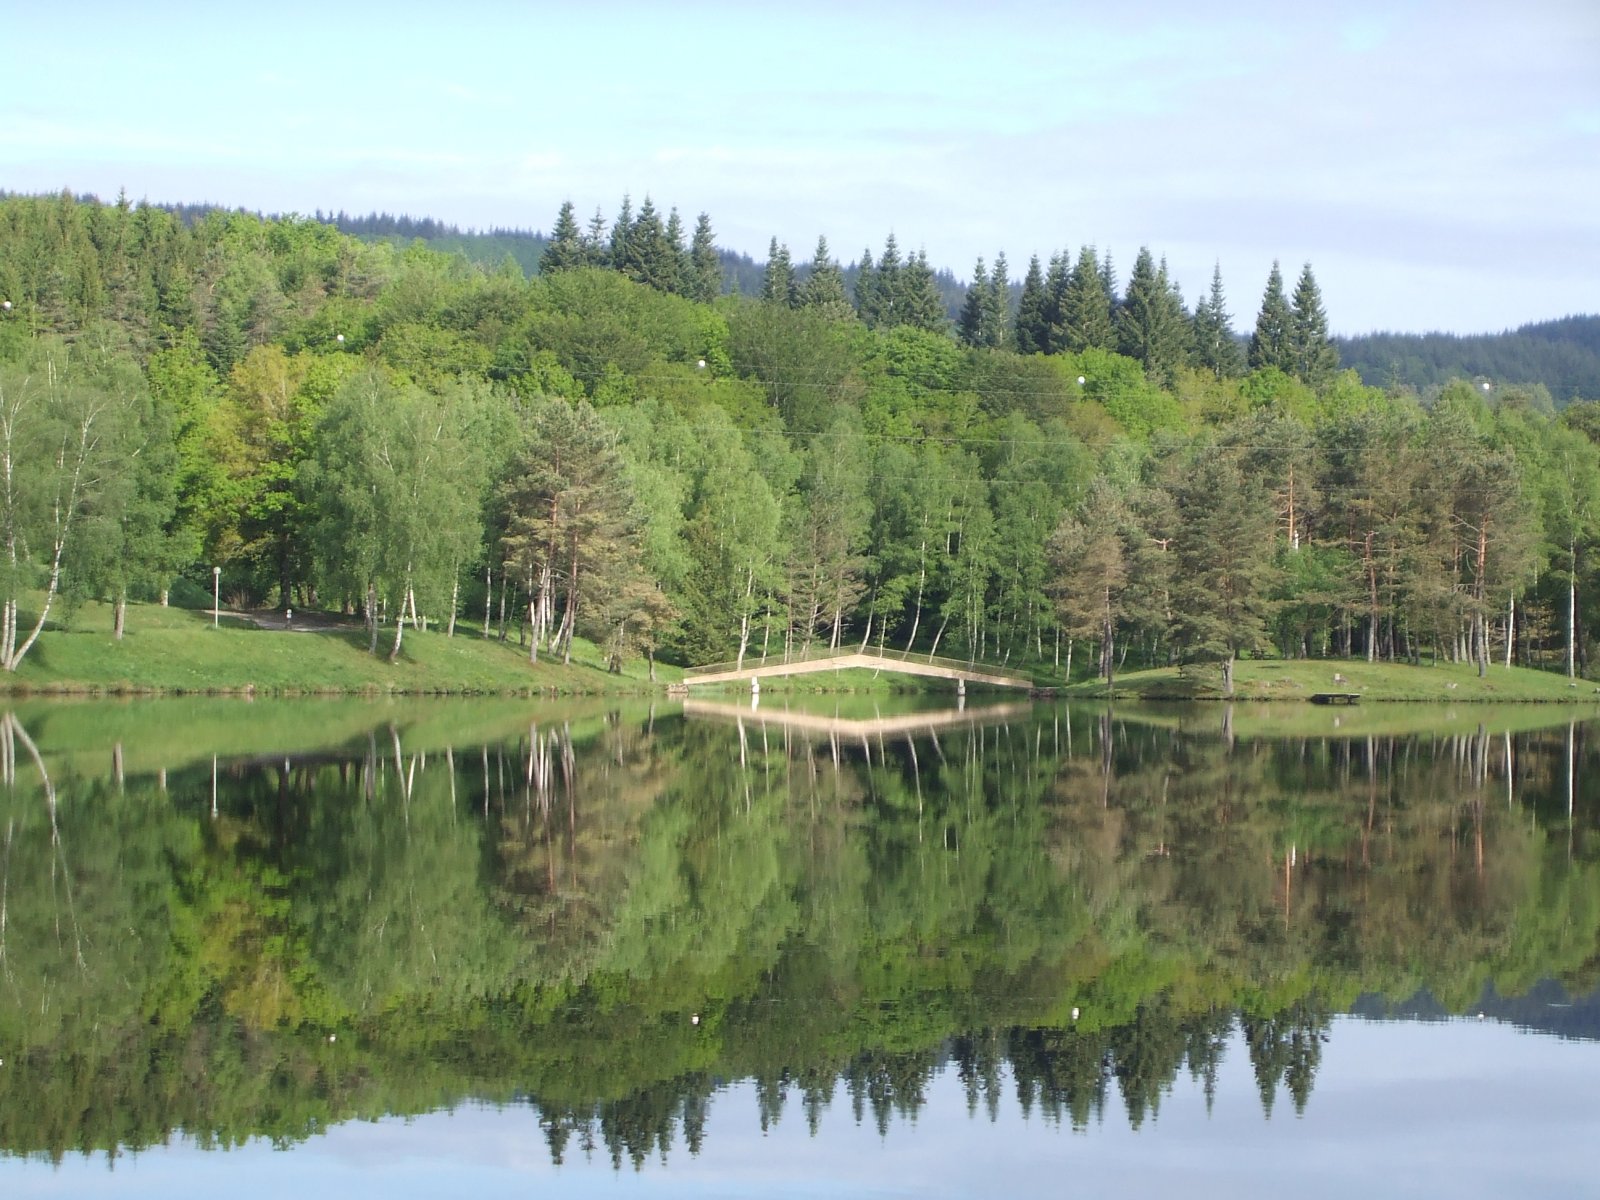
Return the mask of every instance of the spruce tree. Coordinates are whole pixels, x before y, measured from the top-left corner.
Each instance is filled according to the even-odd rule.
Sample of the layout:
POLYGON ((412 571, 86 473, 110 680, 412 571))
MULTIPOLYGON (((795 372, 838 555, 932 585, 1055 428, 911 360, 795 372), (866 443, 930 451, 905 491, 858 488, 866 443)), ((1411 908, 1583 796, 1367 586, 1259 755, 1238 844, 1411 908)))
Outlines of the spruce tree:
POLYGON ((1066 327, 1070 273, 1065 252, 1058 251, 1051 256, 1045 275, 1044 288, 1044 324, 1045 334, 1041 348, 1044 353, 1057 353, 1067 348, 1066 327))
POLYGON ((1218 379, 1240 375, 1243 370, 1243 356, 1231 326, 1231 315, 1227 312, 1219 263, 1216 263, 1209 296, 1197 306, 1193 320, 1193 355, 1191 360, 1197 368, 1208 372, 1218 379))
POLYGON ((1096 260, 1094 248, 1083 246, 1068 279, 1063 316, 1063 341, 1061 349, 1075 353, 1090 349, 1113 349, 1116 342, 1116 332, 1112 319, 1112 302, 1105 283, 1105 276, 1096 260))
POLYGON ((884 249, 876 269, 872 291, 874 310, 872 316, 866 320, 869 326, 890 327, 901 322, 899 311, 903 305, 903 268, 894 234, 890 233, 887 237, 884 249))
POLYGON ((987 294, 988 310, 986 322, 986 345, 998 348, 1010 348, 1012 344, 1010 318, 1010 290, 1008 266, 1004 250, 998 253, 991 272, 987 294))
POLYGON ((669 244, 665 229, 651 198, 647 195, 629 229, 620 256, 613 248, 613 266, 635 281, 665 291, 674 291, 678 283, 678 267, 677 254, 669 244))
POLYGON ((1183 298, 1180 285, 1169 273, 1167 262, 1164 255, 1159 261, 1158 272, 1158 281, 1161 286, 1161 300, 1163 311, 1163 322, 1171 339, 1173 350, 1172 360, 1164 377, 1170 382, 1175 382, 1177 369, 1188 362, 1193 352, 1193 335, 1191 318, 1183 298))
POLYGON ((664 232, 665 238, 664 254, 669 265, 670 277, 669 290, 677 294, 686 294, 690 276, 688 257, 684 242, 682 221, 677 210, 674 206, 670 211, 664 232))
POLYGON ((770 242, 768 259, 763 278, 762 300, 791 307, 796 305, 797 293, 791 258, 787 245, 781 245, 774 236, 770 242))
POLYGON ((979 257, 976 262, 973 280, 969 286, 957 324, 957 334, 961 341, 970 348, 986 345, 986 326, 991 307, 988 298, 989 284, 987 268, 983 258, 979 257))
POLYGON ((541 274, 549 274, 585 265, 585 252, 582 233, 575 218, 574 204, 569 200, 561 205, 551 236, 539 260, 538 269, 541 274))
POLYGON ((1045 320, 1045 304, 1046 300, 1043 271, 1038 257, 1036 253, 1031 258, 1023 283, 1015 325, 1015 348, 1017 353, 1025 355, 1045 352, 1048 340, 1048 332, 1045 320))
POLYGON ((1292 316, 1284 294, 1282 277, 1278 261, 1274 260, 1249 348, 1248 363, 1251 370, 1276 368, 1292 374, 1292 363, 1289 356, 1289 334, 1292 316))
POLYGON ((820 235, 808 273, 800 292, 800 305, 816 310, 833 319, 855 315, 847 295, 843 272, 831 256, 825 237, 820 235))
POLYGON ((1329 336, 1327 318, 1311 265, 1308 261, 1304 266, 1293 296, 1288 329, 1288 356, 1291 372, 1304 383, 1316 389, 1324 388, 1330 383, 1338 367, 1338 353, 1329 336))
POLYGON ((854 287, 854 303, 858 317, 870 327, 877 325, 877 315, 881 310, 879 276, 869 247, 864 249, 858 265, 854 287))
POLYGON ((949 323, 948 314, 933 271, 927 259, 925 250, 919 249, 916 255, 910 259, 901 275, 901 300, 896 306, 896 324, 905 324, 932 332, 948 331, 949 323))
POLYGON ((1148 247, 1142 247, 1136 260, 1125 299, 1118 309, 1116 322, 1117 352, 1143 363, 1148 377, 1168 385, 1174 381, 1177 368, 1183 360, 1187 330, 1180 303, 1174 296, 1163 268, 1158 271, 1148 247))
POLYGON ((584 265, 592 267, 609 267, 609 260, 606 235, 606 223, 601 209, 597 206, 595 211, 588 224, 586 233, 583 240, 584 265))
POLYGON ((722 273, 720 260, 714 245, 709 214, 701 212, 691 239, 684 293, 690 298, 702 303, 711 303, 721 293, 722 273))
POLYGON ((629 246, 633 222, 631 199, 626 193, 621 202, 618 216, 611 229, 610 240, 606 256, 608 265, 614 270, 626 272, 630 261, 629 246))

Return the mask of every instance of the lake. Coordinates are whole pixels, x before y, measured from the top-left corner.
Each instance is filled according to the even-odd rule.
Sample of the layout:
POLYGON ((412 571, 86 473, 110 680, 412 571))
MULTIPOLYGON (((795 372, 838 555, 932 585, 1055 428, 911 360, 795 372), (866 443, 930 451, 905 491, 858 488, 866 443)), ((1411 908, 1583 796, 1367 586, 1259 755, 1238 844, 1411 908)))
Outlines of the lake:
POLYGON ((953 711, 910 698, 781 698, 750 702, 231 700, 8 702, 0 711, 0 1192, 7 1196, 564 1195, 736 1196, 1241 1195, 1577 1194, 1595 1189, 1591 1144, 1600 1094, 1600 728, 1591 709, 969 704, 953 711))

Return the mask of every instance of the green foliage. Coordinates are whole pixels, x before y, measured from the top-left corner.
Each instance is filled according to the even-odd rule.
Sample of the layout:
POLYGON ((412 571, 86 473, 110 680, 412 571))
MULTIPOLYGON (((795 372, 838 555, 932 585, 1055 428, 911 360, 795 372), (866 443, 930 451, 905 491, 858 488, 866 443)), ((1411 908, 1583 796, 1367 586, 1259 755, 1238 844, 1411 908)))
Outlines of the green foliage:
MULTIPOLYGON (((975 270, 953 337, 943 299, 955 283, 890 239, 855 270, 855 317, 825 238, 798 269, 774 242, 767 301, 720 295, 725 268, 757 290, 758 264, 721 258, 702 213, 687 246, 678 213, 626 200, 610 227, 599 212, 583 229, 565 204, 544 247, 545 268, 531 281, 514 262, 437 251, 446 230, 407 220, 338 221, 376 240, 358 241, 323 222, 55 198, 0 197, 0 286, 14 306, 0 321, 0 361, 14 374, 54 344, 101 363, 89 388, 125 400, 127 470, 108 472, 81 506, 54 591, 47 433, 18 425, 15 517, 27 531, 6 567, 15 597, 159 596, 180 576, 209 594, 211 567, 222 567, 236 604, 392 608, 415 593, 418 625, 465 604, 509 640, 541 587, 469 530, 507 527, 503 501, 469 480, 424 506, 447 516, 449 570, 406 588, 391 573, 368 604, 365 560, 388 519, 355 516, 355 478, 373 495, 366 435, 436 442, 493 475, 517 446, 509 431, 554 401, 587 403, 619 453, 627 500, 611 586, 581 599, 582 623, 613 655, 723 656, 813 637, 952 645, 1056 673, 1066 628, 1048 590, 1048 539, 1098 482, 1131 505, 1132 531, 1174 548, 1180 523, 1161 484, 1173 464, 1224 446, 1271 511, 1259 553, 1286 573, 1268 592, 1283 616, 1267 625, 1281 651, 1400 658, 1504 658, 1591 673, 1588 630, 1600 616, 1595 481, 1557 428, 1549 391, 1475 379, 1429 392, 1430 411, 1336 370, 1319 293, 1307 266, 1290 302, 1275 269, 1258 320, 1250 373, 1241 375, 1218 268, 1191 322, 1161 260, 1147 248, 1136 259, 1121 301, 1111 259, 1090 247, 1029 262, 1014 321, 1005 255, 975 270), (824 571, 803 547, 823 533, 813 506, 824 478, 848 515, 824 571), (359 378, 394 398, 394 412, 326 418, 359 378), (432 435, 401 425, 435 417, 432 435)), ((1135 664, 1167 661, 1177 642, 1216 644, 1181 625, 1128 618, 1117 636, 1135 664)), ((551 620, 563 621, 565 586, 553 579, 551 620)), ((422 478, 395 448, 390 474, 422 478)), ((1600 428, 1577 407, 1567 425, 1600 428)), ((29 625, 49 609, 30 598, 29 625)))
POLYGON ((1295 375, 1295 365, 1290 346, 1292 314, 1284 294, 1281 271, 1275 259, 1269 276, 1253 334, 1249 344, 1248 364, 1251 369, 1275 368, 1289 375, 1295 375))
POLYGON ((1292 298, 1286 351, 1292 372, 1298 379, 1317 390, 1323 389, 1331 380, 1338 367, 1338 354, 1329 337, 1327 317, 1322 304, 1320 292, 1308 261, 1303 268, 1292 298))
POLYGON ((1231 316, 1227 311, 1219 262, 1215 267, 1209 295, 1196 308, 1193 318, 1193 364, 1220 379, 1243 374, 1244 357, 1231 325, 1231 316))
POLYGON ((863 743, 711 719, 665 720, 639 706, 604 711, 483 704, 375 706, 253 704, 223 721, 209 705, 29 707, 0 715, 17 772, 0 799, 9 845, 0 1141, 10 1153, 124 1152, 184 1136, 209 1147, 268 1137, 285 1147, 346 1120, 432 1111, 473 1099, 533 1106, 555 1156, 580 1144, 603 1146, 618 1162, 698 1144, 718 1081, 753 1080, 769 1125, 798 1097, 808 1121, 916 1118, 939 1071, 951 1071, 972 1107, 1008 1104, 1078 1128, 1105 1119, 1114 1093, 1134 1127, 1151 1118, 1185 1069, 1213 1099, 1226 1043, 1238 1030, 1262 1111, 1312 1102, 1331 1015, 1365 994, 1400 1004, 1424 988, 1456 1012, 1552 977, 1586 988, 1600 908, 1594 823, 1567 815, 1565 790, 1595 753, 1584 724, 1471 732, 1436 707, 1423 737, 1300 730, 1218 733, 1168 709, 1068 707, 863 743), (1481 804, 1484 778, 1513 787, 1507 803, 1481 804))

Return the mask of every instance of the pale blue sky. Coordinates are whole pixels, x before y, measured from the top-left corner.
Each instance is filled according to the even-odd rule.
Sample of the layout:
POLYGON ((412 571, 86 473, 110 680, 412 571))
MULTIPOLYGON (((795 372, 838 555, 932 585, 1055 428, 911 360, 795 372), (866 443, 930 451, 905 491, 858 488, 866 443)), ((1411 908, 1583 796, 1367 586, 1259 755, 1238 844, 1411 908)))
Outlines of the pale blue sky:
POLYGON ((1110 250, 1124 277, 1141 244, 1164 256, 1193 302, 1219 259, 1237 328, 1249 328, 1273 258, 1291 278, 1311 260, 1335 330, 1492 330, 1575 312, 1600 312, 1600 7, 1591 0, 1352 0, 1311 13, 1283 3, 897 3, 675 4, 355 3, 0 2, 0 188, 223 203, 268 211, 400 211, 468 226, 548 227, 563 199, 613 217, 623 193, 712 218, 719 244, 762 258, 773 235, 808 259, 820 233, 846 262, 888 234, 962 276, 1003 248, 1018 279, 1030 256, 1088 243, 1110 250))
POLYGON ((104 1156, 67 1156, 62 1164, 0 1157, 0 1186, 10 1198, 230 1198, 339 1196, 340 1200, 404 1200, 445 1196, 659 1200, 747 1197, 870 1197, 876 1200, 1067 1195, 1232 1200, 1236 1197, 1289 1195, 1301 1200, 1342 1200, 1350 1196, 1483 1198, 1576 1195, 1593 1182, 1593 1097, 1600 1045, 1523 1033, 1495 1022, 1375 1023, 1335 1017, 1303 1117, 1280 1088, 1272 1119, 1264 1119, 1248 1054, 1240 1034, 1230 1035, 1210 1113, 1199 1084, 1185 1072, 1137 1131, 1113 1086, 1102 1119, 1080 1132, 1023 1113, 1008 1085, 993 1123, 982 1108, 970 1116, 957 1070, 947 1066, 927 1087, 925 1105, 914 1122, 896 1116, 882 1138, 870 1118, 855 1125, 845 1087, 838 1086, 813 1138, 793 1090, 778 1124, 762 1133, 753 1084, 738 1081, 713 1094, 702 1152, 692 1157, 678 1134, 666 1158, 614 1171, 604 1146, 587 1158, 573 1139, 564 1167, 554 1168, 535 1113, 529 1106, 461 1105, 451 1112, 342 1124, 282 1151, 258 1139, 230 1151, 201 1151, 185 1138, 107 1164, 104 1156))

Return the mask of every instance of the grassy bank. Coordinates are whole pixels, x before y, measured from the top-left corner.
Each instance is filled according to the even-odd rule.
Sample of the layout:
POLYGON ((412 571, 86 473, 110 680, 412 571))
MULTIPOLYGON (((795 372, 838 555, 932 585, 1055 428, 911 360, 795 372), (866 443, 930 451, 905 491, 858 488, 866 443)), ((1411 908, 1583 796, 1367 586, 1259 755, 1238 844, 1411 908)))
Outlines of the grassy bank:
MULTIPOLYGON (((189 692, 271 694, 588 694, 649 690, 646 663, 630 662, 622 675, 607 673, 597 647, 575 642, 572 665, 545 661, 529 665, 526 648, 481 637, 481 627, 459 626, 455 637, 446 637, 438 626, 426 632, 407 630, 398 662, 387 661, 390 629, 380 631, 380 653, 368 654, 366 636, 359 626, 299 613, 293 628, 263 627, 245 616, 224 614, 214 629, 211 613, 148 605, 130 605, 125 637, 113 639, 110 606, 88 602, 46 629, 15 675, 0 680, 9 691, 88 693, 189 692)), ((668 667, 659 669, 663 683, 678 675, 668 667)))
MULTIPOLYGON (((1569 681, 1564 675, 1518 667, 1492 666, 1482 679, 1471 664, 1423 665, 1321 659, 1315 660, 1241 660, 1235 663, 1233 700, 1244 701, 1308 700, 1318 693, 1352 693, 1362 701, 1548 703, 1600 703, 1600 689, 1590 680, 1569 681)), ((1114 695, 1119 698, 1153 700, 1211 700, 1223 698, 1220 668, 1213 666, 1196 669, 1165 668, 1130 673, 1115 680, 1114 695)), ((1103 698, 1108 694, 1104 681, 1088 681, 1060 689, 1068 697, 1103 698)))
MULTIPOLYGON (((48 693, 180 693, 419 695, 433 694, 588 695, 651 692, 681 677, 681 671, 661 664, 652 686, 644 660, 629 661, 621 675, 609 673, 598 648, 579 639, 570 665, 545 660, 529 665, 526 648, 481 637, 481 626, 460 625, 454 638, 439 629, 406 632, 399 661, 390 664, 386 653, 392 629, 380 631, 380 653, 367 654, 367 637, 358 624, 301 612, 287 629, 278 613, 259 618, 225 614, 214 629, 210 612, 132 604, 123 640, 113 639, 111 607, 92 601, 52 622, 15 675, 0 678, 0 691, 48 693)), ((1470 664, 1423 666, 1336 660, 1240 660, 1235 666, 1236 701, 1306 700, 1316 693, 1349 692, 1371 701, 1600 704, 1600 687, 1550 672, 1494 666, 1482 680, 1470 664)), ((885 672, 851 670, 763 681, 763 692, 794 695, 823 692, 857 692, 880 695, 954 691, 953 685, 885 672)), ((1115 698, 1154 700, 1209 700, 1222 698, 1219 667, 1183 671, 1173 668, 1128 673, 1115 680, 1115 698)), ((1104 682, 1085 681, 1058 690, 1066 698, 1106 698, 1104 682)))
POLYGON ((536 731, 558 728, 579 743, 595 735, 615 713, 649 714, 653 700, 593 695, 548 700, 509 696, 454 698, 391 695, 382 697, 328 696, 301 699, 192 696, 149 698, 48 697, 23 699, 5 704, 36 744, 51 774, 75 772, 89 778, 101 777, 114 766, 130 775, 178 770, 216 758, 225 761, 323 753, 434 754, 533 737, 536 731))

